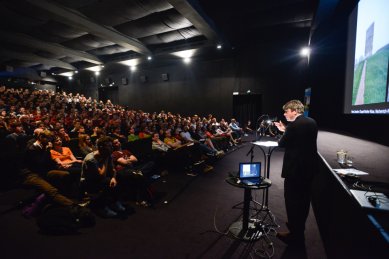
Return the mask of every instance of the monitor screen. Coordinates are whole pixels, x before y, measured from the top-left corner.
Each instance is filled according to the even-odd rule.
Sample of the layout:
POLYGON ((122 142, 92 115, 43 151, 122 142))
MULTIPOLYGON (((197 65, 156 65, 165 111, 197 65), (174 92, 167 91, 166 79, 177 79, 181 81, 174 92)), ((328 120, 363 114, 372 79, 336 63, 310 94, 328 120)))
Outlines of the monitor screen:
POLYGON ((257 163, 240 163, 239 166, 239 178, 243 179, 247 178, 251 178, 260 177, 261 167, 261 163, 259 162, 255 162, 257 163))

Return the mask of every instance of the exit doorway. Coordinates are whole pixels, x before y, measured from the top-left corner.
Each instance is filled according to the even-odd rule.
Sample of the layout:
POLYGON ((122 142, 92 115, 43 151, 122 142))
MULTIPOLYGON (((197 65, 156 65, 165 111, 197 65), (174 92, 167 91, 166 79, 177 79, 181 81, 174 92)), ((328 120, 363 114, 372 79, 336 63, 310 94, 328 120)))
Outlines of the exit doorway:
POLYGON ((236 120, 240 123, 240 127, 244 127, 247 123, 250 119, 253 130, 255 130, 256 124, 257 119, 261 116, 262 112, 262 94, 249 94, 245 94, 233 95, 233 115, 236 120))

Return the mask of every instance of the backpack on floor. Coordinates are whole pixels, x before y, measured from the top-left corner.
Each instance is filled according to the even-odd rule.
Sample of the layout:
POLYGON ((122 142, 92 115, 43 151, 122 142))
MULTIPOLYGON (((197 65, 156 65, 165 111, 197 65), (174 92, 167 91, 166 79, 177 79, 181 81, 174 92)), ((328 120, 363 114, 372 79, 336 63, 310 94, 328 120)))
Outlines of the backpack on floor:
POLYGON ((91 227, 95 225, 95 217, 91 211, 87 208, 82 207, 78 206, 62 206, 50 204, 44 208, 40 214, 37 219, 37 224, 41 231, 46 234, 59 235, 63 235, 74 234, 78 233, 79 229, 85 227, 91 227))

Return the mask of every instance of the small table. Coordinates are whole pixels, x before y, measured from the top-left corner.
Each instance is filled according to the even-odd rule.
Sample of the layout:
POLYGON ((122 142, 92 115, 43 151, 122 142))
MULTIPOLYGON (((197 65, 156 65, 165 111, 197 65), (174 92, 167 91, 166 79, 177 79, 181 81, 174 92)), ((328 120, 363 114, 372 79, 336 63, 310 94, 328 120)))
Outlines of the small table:
MULTIPOLYGON (((272 184, 270 180, 266 178, 262 180, 259 185, 253 185, 249 186, 242 183, 238 181, 238 178, 234 177, 226 177, 226 182, 233 186, 244 189, 243 214, 242 220, 232 223, 229 228, 229 232, 231 232, 235 237, 243 240, 248 241, 258 240, 262 235, 261 229, 257 229, 254 222, 249 222, 250 202, 252 201, 251 190, 267 190, 272 184)), ((263 206, 265 204, 260 204, 263 206)))

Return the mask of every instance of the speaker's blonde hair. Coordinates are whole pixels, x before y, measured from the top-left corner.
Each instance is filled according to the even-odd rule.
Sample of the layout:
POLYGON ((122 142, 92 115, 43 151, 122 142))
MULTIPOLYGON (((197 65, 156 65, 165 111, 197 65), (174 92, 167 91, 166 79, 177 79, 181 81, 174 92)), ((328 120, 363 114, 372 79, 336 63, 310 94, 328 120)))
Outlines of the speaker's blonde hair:
POLYGON ((288 102, 283 106, 283 110, 285 111, 289 109, 292 111, 296 111, 296 112, 301 114, 304 113, 304 105, 300 102, 302 101, 296 100, 292 100, 288 102))

